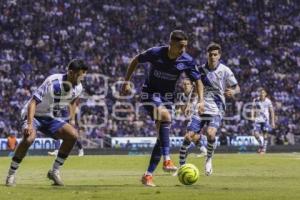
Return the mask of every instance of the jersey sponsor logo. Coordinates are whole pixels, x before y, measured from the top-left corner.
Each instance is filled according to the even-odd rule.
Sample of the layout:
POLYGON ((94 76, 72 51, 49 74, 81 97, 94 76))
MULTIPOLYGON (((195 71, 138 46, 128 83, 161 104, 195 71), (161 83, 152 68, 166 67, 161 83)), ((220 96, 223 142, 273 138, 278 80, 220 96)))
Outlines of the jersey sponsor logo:
POLYGON ((218 71, 220 72, 217 72, 217 75, 221 78, 223 76, 223 72, 222 71, 218 71))
POLYGON ((159 70, 154 70, 154 71, 153 75, 158 78, 168 80, 177 80, 177 75, 171 74, 165 72, 157 71, 159 70))

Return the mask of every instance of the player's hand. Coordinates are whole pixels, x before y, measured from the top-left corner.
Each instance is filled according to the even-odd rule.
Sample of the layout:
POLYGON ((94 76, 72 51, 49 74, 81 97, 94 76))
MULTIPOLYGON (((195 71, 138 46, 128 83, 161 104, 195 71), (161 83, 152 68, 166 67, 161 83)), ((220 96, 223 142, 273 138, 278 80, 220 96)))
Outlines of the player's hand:
POLYGON ((191 115, 191 106, 189 105, 187 105, 184 111, 184 116, 187 117, 191 115))
POLYGON ((204 112, 204 101, 200 101, 197 105, 198 105, 198 112, 199 114, 203 114, 204 112))
POLYGON ((70 120, 69 124, 73 126, 74 127, 76 127, 76 123, 75 120, 70 120))
POLYGON ((26 137, 30 135, 34 132, 34 129, 32 124, 27 124, 27 126, 24 130, 24 136, 26 137))
POLYGON ((126 81, 127 82, 124 82, 121 88, 121 95, 125 95, 124 96, 131 94, 131 89, 132 91, 131 87, 130 82, 126 81))
POLYGON ((227 88, 225 91, 224 95, 228 98, 230 98, 234 97, 235 93, 235 91, 236 90, 227 88))

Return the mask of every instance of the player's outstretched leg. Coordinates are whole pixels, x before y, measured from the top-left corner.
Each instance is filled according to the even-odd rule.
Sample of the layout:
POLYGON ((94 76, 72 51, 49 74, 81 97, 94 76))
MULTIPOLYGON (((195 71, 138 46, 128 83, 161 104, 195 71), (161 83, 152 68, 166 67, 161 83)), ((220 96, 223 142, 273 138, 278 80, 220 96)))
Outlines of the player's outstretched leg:
POLYGON ((24 136, 22 140, 19 144, 12 159, 8 173, 5 185, 10 187, 11 186, 16 186, 16 174, 20 164, 25 156, 29 148, 35 139, 36 135, 36 131, 34 131, 28 136, 24 136))
POLYGON ((264 145, 262 139, 261 140, 259 132, 255 132, 254 135, 254 136, 258 142, 259 144, 259 148, 258 146, 257 152, 260 153, 263 151, 263 147, 264 145))
POLYGON ((77 141, 78 135, 77 131, 70 124, 66 124, 61 128, 59 129, 56 136, 58 139, 62 139, 63 141, 61 145, 57 156, 53 164, 53 165, 52 169, 48 171, 47 177, 54 182, 54 185, 61 186, 65 185, 64 184, 60 176, 60 169, 61 167, 64 163, 72 149, 76 141, 77 141))
POLYGON ((188 154, 188 147, 190 146, 191 142, 188 136, 186 135, 184 138, 184 140, 180 148, 179 155, 179 162, 180 166, 184 165, 186 163, 186 159, 188 154))
POLYGON ((171 124, 171 115, 167 108, 163 107, 159 107, 157 111, 158 115, 158 118, 156 122, 157 124, 158 136, 160 141, 161 149, 161 153, 163 157, 163 171, 168 172, 176 171, 178 169, 177 168, 172 161, 170 157, 170 149, 169 144, 170 142, 169 135, 171 124))
POLYGON ((176 171, 177 169, 177 168, 172 161, 170 157, 169 137, 169 133, 171 124, 170 122, 160 122, 159 133, 159 138, 161 146, 161 153, 163 157, 163 169, 165 172, 169 172, 176 171))
POLYGON ((207 132, 208 136, 207 137, 208 142, 207 145, 207 157, 205 161, 205 173, 208 177, 209 176, 213 173, 212 159, 214 151, 215 141, 215 136, 217 129, 213 127, 208 127, 207 132))
POLYGON ((161 157, 161 152, 160 145, 161 147, 159 139, 157 139, 156 143, 152 151, 150 162, 147 170, 143 176, 142 177, 141 181, 145 186, 149 186, 153 187, 156 186, 153 182, 153 173, 155 170, 160 161, 161 157))
POLYGON ((207 139, 205 135, 201 134, 200 136, 200 140, 197 141, 199 141, 197 147, 198 145, 201 153, 199 156, 199 157, 203 156, 207 156, 207 147, 206 149, 207 145, 207 139))
MULTIPOLYGON (((179 165, 181 166, 185 164, 186 164, 186 159, 188 155, 188 148, 189 148, 191 144, 192 138, 194 134, 192 131, 188 131, 185 135, 183 142, 180 148, 179 155, 179 165)), ((177 176, 178 170, 173 174, 173 176, 177 176)))
POLYGON ((84 156, 84 150, 82 144, 80 140, 78 140, 76 141, 76 145, 78 148, 78 156, 80 157, 84 156))
POLYGON ((268 133, 264 133, 264 140, 262 149, 261 153, 264 154, 266 153, 268 144, 268 133))

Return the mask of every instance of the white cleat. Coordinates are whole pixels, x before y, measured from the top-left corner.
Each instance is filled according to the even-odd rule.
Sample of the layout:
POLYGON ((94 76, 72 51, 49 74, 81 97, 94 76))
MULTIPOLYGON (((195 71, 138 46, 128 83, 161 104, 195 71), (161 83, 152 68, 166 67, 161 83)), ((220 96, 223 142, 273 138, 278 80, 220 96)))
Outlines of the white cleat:
POLYGON ((84 156, 84 150, 83 149, 79 149, 78 154, 79 158, 80 157, 84 156))
POLYGON ((53 150, 55 151, 51 152, 49 150, 48 155, 51 156, 57 156, 58 152, 58 150, 53 150))
POLYGON ((201 153, 203 156, 207 156, 207 150, 205 146, 201 146, 200 149, 201 153))
POLYGON ((14 175, 8 175, 6 179, 6 184, 5 185, 9 187, 15 187, 16 185, 16 176, 14 175))
POLYGON ((59 174, 59 171, 55 171, 49 170, 47 176, 49 179, 54 181, 54 184, 52 185, 60 186, 64 186, 64 184, 59 174))
POLYGON ((207 155, 207 151, 206 147, 202 146, 201 145, 200 150, 201 153, 196 155, 197 158, 202 157, 206 157, 207 155))
POLYGON ((175 177, 178 176, 178 172, 180 167, 171 175, 175 177))
POLYGON ((212 158, 207 158, 205 164, 205 175, 208 176, 212 175, 213 171, 212 164, 212 158))

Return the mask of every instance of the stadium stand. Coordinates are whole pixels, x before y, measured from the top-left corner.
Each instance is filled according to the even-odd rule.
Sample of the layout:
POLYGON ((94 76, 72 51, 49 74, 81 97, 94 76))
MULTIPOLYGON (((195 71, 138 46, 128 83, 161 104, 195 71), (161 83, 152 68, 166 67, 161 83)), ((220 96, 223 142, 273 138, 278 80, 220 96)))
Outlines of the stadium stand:
MULTIPOLYGON (((35 1, 24 0, 20 1, 2 0, 0 6, 0 93, 0 138, 5 138, 8 133, 17 132, 17 137, 21 136, 20 130, 21 126, 20 111, 24 103, 36 88, 48 75, 64 71, 69 60, 75 57, 83 58, 90 66, 90 74, 103 74, 107 79, 109 85, 105 98, 82 99, 86 106, 82 108, 82 124, 97 124, 102 122, 101 116, 104 111, 99 107, 89 110, 89 106, 101 102, 107 104, 108 114, 112 112, 113 106, 124 100, 116 98, 111 86, 123 77, 131 57, 137 53, 156 45, 163 45, 168 39, 169 33, 174 29, 181 29, 187 32, 191 40, 188 51, 196 58, 199 65, 205 61, 205 48, 209 42, 214 41, 219 42, 223 48, 223 62, 229 66, 236 75, 241 87, 241 94, 236 100, 232 100, 227 113, 233 120, 224 120, 224 127, 229 137, 251 134, 252 124, 243 114, 244 108, 257 94, 257 89, 261 86, 265 87, 271 95, 277 115, 276 143, 281 144, 285 142, 291 144, 300 143, 300 43, 299 39, 300 31, 300 5, 297 0, 279 0, 275 1, 263 0, 227 0, 223 1, 211 0, 192 0, 186 1, 172 0, 114 0, 92 1, 88 4, 81 0, 47 0, 35 1)), ((98 128, 86 127, 81 130, 88 139, 109 137, 138 136, 155 136, 154 126, 150 119, 143 113, 139 119, 132 113, 126 121, 118 120, 113 116, 109 114, 107 119, 106 126, 98 128)), ((87 95, 99 95, 103 86, 103 80, 96 80, 89 76, 85 81, 87 95)), ((138 102, 138 93, 143 80, 143 74, 147 72, 147 64, 138 70, 134 82, 137 87, 137 94, 130 100, 134 105, 138 102)), ((185 124, 181 113, 177 113, 172 134, 176 136, 183 136, 185 124)))

